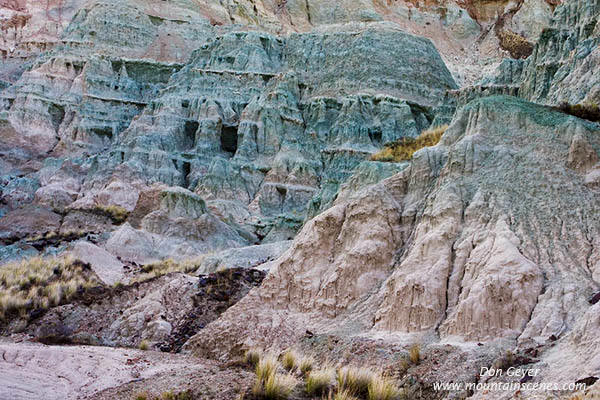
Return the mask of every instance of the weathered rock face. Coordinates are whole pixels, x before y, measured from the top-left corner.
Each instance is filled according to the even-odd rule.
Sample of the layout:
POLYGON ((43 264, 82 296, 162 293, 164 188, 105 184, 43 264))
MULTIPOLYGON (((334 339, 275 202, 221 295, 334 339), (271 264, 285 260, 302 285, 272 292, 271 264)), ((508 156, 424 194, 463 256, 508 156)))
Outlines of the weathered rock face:
POLYGON ((293 35, 286 40, 262 33, 246 32, 230 33, 209 42, 193 55, 189 64, 173 77, 168 87, 118 140, 119 149, 108 154, 112 162, 124 162, 150 178, 170 184, 190 187, 208 200, 240 201, 267 218, 295 220, 297 224, 304 219, 307 204, 320 188, 333 193, 358 163, 385 143, 403 136, 415 136, 431 123, 438 100, 444 90, 455 85, 439 58, 434 64, 420 65, 420 59, 436 57, 429 42, 394 30, 387 26, 375 27, 354 33, 327 33, 293 35), (345 63, 349 58, 354 64, 353 68, 345 63), (382 69, 381 65, 395 66, 382 69), (400 63, 398 57, 407 58, 400 63))
POLYGON ((27 156, 7 158, 12 169, 22 166, 22 157, 56 157, 28 175, 32 187, 21 194, 12 190, 7 178, 5 213, 23 206, 15 201, 22 198, 61 215, 60 228, 43 232, 64 237, 115 231, 111 236, 99 238, 112 253, 136 262, 172 256, 189 257, 199 253, 262 242, 267 243, 291 240, 307 217, 330 207, 340 186, 356 166, 385 143, 406 136, 413 137, 432 124, 434 118, 448 119, 453 109, 441 106, 446 90, 457 87, 431 41, 404 33, 391 23, 333 28, 284 36, 211 25, 200 9, 183 0, 156 7, 132 0, 124 3, 102 1, 87 3, 75 15, 56 47, 36 60, 32 67, 2 94, 2 117, 11 137, 34 143, 27 156), (177 216, 159 200, 147 203, 154 183, 187 188, 202 197, 195 201, 207 201, 204 211, 177 216), (131 224, 117 229, 132 214, 131 224))
POLYGON ((79 147, 101 148, 110 144, 112 138, 128 126, 130 122, 167 82, 172 73, 182 66, 175 63, 185 61, 200 33, 206 29, 207 23, 196 14, 192 13, 180 23, 165 19, 167 14, 172 18, 178 15, 178 3, 160 12, 138 6, 133 1, 128 3, 95 2, 79 9, 55 49, 37 60, 15 85, 9 88, 3 95, 4 106, 8 113, 6 117, 22 136, 30 136, 31 141, 37 143, 42 153, 54 149, 57 153, 76 152, 79 147))
POLYGON ((0 47, 0 84, 14 82, 21 74, 28 63, 33 61, 39 54, 52 48, 60 41, 60 36, 80 7, 84 4, 84 0, 51 0, 43 2, 32 0, 2 0, 0 4, 0 30, 1 34, 0 47))
POLYGON ((555 105, 565 102, 571 104, 575 104, 587 102, 599 104, 600 100, 600 84, 598 75, 595 71, 599 61, 600 25, 600 2, 594 0, 582 2, 572 1, 558 7, 552 18, 551 26, 543 32, 531 57, 524 68, 521 96, 535 102, 555 105))
MULTIPOLYGON (((82 10, 89 10, 97 17, 103 7, 122 6, 124 10, 131 6, 151 17, 153 24, 158 27, 159 35, 145 54, 155 59, 171 58, 174 52, 186 53, 188 36, 170 32, 173 23, 189 21, 199 15, 215 26, 234 24, 253 26, 272 33, 306 32, 322 25, 384 21, 392 21, 406 31, 432 39, 458 79, 471 82, 481 76, 481 68, 491 62, 486 57, 498 57, 500 33, 506 31, 513 32, 533 43, 543 28, 548 25, 552 11, 561 0, 521 0, 516 2, 503 0, 481 1, 446 0, 422 1, 409 0, 387 1, 342 1, 332 2, 320 0, 300 1, 244 0, 223 2, 180 0, 165 2, 152 2, 133 0, 126 2, 102 1, 103 5, 94 11, 82 0, 53 0, 42 3, 30 0, 7 1, 0 3, 0 26, 2 30, 0 77, 1 85, 16 81, 26 68, 39 54, 62 44, 62 35, 72 18, 82 10), (460 57, 468 57, 472 65, 460 63, 460 57)), ((140 40, 125 44, 119 42, 119 48, 150 41, 156 29, 132 20, 140 40)), ((117 38, 118 26, 113 26, 112 31, 102 29, 91 31, 101 36, 117 38)), ((135 13, 117 11, 114 15, 123 21, 135 13)))
POLYGON ((262 29, 273 32, 292 31, 308 31, 317 26, 336 24, 392 21, 406 31, 431 39, 440 50, 454 75, 459 81, 472 82, 481 76, 482 68, 490 63, 489 57, 495 58, 504 50, 510 50, 511 42, 505 39, 508 31, 524 41, 535 42, 544 27, 548 25, 553 11, 560 0, 521 0, 517 1, 497 0, 480 1, 474 0, 396 0, 392 1, 372 0, 348 0, 338 1, 310 0, 306 1, 242 0, 218 3, 206 2, 201 6, 205 14, 213 24, 228 24, 232 22, 245 25, 259 25, 262 29), (469 62, 462 62, 466 57, 469 62))
MULTIPOLYGON (((245 267, 198 277, 178 273, 166 275, 143 282, 117 288, 99 287, 87 293, 81 298, 69 304, 56 307, 30 322, 25 333, 47 344, 61 343, 138 347, 143 339, 152 346, 163 351, 178 351, 188 338, 198 332, 206 325, 217 318, 221 313, 248 293, 250 289, 260 284, 266 273, 245 267)), ((2 329, 10 332, 11 326, 2 329)))
POLYGON ((598 1, 584 2, 575 2, 571 1, 557 7, 549 27, 543 31, 530 57, 526 60, 518 60, 506 59, 501 62, 493 73, 486 74, 476 85, 462 88, 451 93, 458 108, 477 98, 503 94, 517 96, 533 102, 560 107, 565 110, 578 106, 594 111, 600 101, 598 77, 595 71, 598 61, 598 55, 600 8, 598 1))
POLYGON ((571 1, 557 7, 554 13, 549 27, 543 30, 531 56, 526 60, 504 60, 493 73, 486 76, 475 87, 462 89, 458 92, 458 106, 463 105, 475 98, 492 94, 506 94, 517 95, 532 102, 556 106, 564 104, 572 105, 585 104, 593 106, 600 102, 598 77, 594 72, 598 62, 598 44, 600 40, 599 24, 600 16, 600 5, 597 1, 583 2, 571 1))
POLYGON ((600 149, 599 126, 511 97, 491 97, 471 103, 459 112, 438 146, 419 151, 405 170, 349 199, 337 201, 333 207, 309 222, 295 240, 290 250, 272 264, 271 271, 260 289, 253 292, 187 344, 189 350, 216 355, 241 343, 275 343, 283 346, 297 340, 308 329, 314 332, 377 335, 381 332, 430 335, 440 341, 492 341, 504 337, 524 347, 543 344, 554 338, 570 337, 591 307, 586 300, 597 290, 600 261, 598 250, 598 199, 596 191, 585 183, 585 173, 590 170, 589 155, 577 150, 582 147, 596 154, 600 149))
MULTIPOLYGON (((6 75, 0 97, 0 122, 4 134, 2 164, 11 173, 5 177, 3 214, 31 201, 63 216, 59 232, 62 236, 114 230, 116 222, 106 207, 119 207, 130 213, 151 182, 190 188, 206 200, 211 211, 227 219, 229 226, 243 238, 239 245, 292 239, 304 221, 331 206, 341 185, 359 163, 386 142, 415 135, 435 121, 439 124, 449 119, 454 108, 444 98, 445 91, 457 87, 430 41, 400 32, 398 28, 429 37, 439 47, 446 62, 488 27, 501 21, 493 16, 501 14, 504 28, 525 15, 546 15, 546 9, 531 0, 513 6, 500 1, 485 5, 435 1, 424 4, 409 2, 295 2, 245 1, 219 4, 182 0, 157 3, 135 0, 120 2, 105 0, 85 3, 57 1, 42 5, 32 2, 3 2, 5 59, 2 66, 27 65, 26 71, 6 75), (63 161, 43 165, 45 180, 39 181, 39 164, 22 170, 28 160, 43 160, 49 154, 63 161), (254 32, 230 23, 257 26, 271 33, 254 32), (29 182, 16 191, 11 188, 24 178, 29 182), (41 44, 34 49, 27 44, 34 40, 41 44)), ((525 30, 519 33, 530 39, 538 34, 525 30)))
MULTIPOLYGON (((467 379, 508 349, 534 355, 526 362, 543 369, 542 382, 566 377, 572 381, 600 374, 600 343, 593 333, 598 324, 600 208, 600 126, 546 106, 599 102, 597 73, 600 3, 593 1, 502 0, 296 1, 115 0, 35 2, 0 0, 1 40, 0 93, 0 263, 34 255, 71 254, 89 264, 106 287, 36 315, 29 324, 15 319, 6 332, 22 331, 44 341, 136 346, 145 338, 158 348, 226 358, 253 344, 282 347, 340 337, 340 352, 375 344, 397 353, 408 343, 421 342, 431 363, 410 367, 430 381, 467 379), (381 163, 366 160, 386 144, 451 121, 439 145, 418 151, 409 162, 381 163), (129 278, 159 259, 189 260, 200 255, 195 273, 230 274, 226 283, 184 271, 129 285, 129 278), (433 367, 440 359, 449 360, 444 370, 433 367), (476 86, 463 87, 485 73, 476 86), (562 354, 568 354, 568 370, 562 363, 562 354)), ((120 398, 114 390, 105 398, 120 398)))

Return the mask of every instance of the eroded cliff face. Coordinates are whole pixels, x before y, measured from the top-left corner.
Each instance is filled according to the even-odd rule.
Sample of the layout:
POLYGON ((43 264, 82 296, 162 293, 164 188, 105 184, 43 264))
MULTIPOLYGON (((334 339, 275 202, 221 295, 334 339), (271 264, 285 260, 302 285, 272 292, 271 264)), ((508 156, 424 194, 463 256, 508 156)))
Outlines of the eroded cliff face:
POLYGON ((565 102, 569 104, 591 103, 597 105, 600 101, 600 85, 598 75, 594 70, 598 64, 600 36, 600 5, 597 1, 590 2, 570 2, 558 8, 553 17, 550 27, 544 31, 532 55, 525 64, 523 74, 523 83, 521 87, 521 96, 532 101, 548 104, 557 105, 565 102))
MULTIPOLYGON (((537 355, 527 363, 544 372, 538 380, 575 381, 598 373, 598 341, 583 332, 594 324, 598 303, 590 300, 598 290, 599 259, 598 246, 598 125, 513 97, 486 97, 505 93, 546 104, 595 104, 594 51, 597 40, 598 3, 569 2, 556 9, 551 27, 543 32, 530 58, 525 61, 505 60, 494 75, 483 80, 478 86, 454 92, 460 108, 438 147, 421 150, 400 173, 366 190, 340 195, 333 207, 308 223, 285 254, 271 265, 271 272, 261 288, 251 294, 187 344, 188 351, 216 357, 245 346, 275 343, 282 348, 305 340, 305 332, 393 343, 427 342, 434 349, 462 342, 456 350, 466 360, 460 366, 477 374, 477 357, 469 348, 469 343, 502 343, 502 347, 537 355)), ((472 398, 486 398, 490 394, 476 393, 472 398)), ((528 392, 523 394, 535 399, 540 393, 528 392)), ((509 398, 516 393, 503 393, 497 398, 509 398)))
MULTIPOLYGON (((458 113, 439 146, 419 151, 406 169, 379 184, 342 200, 307 224, 286 253, 271 265, 271 272, 261 286, 187 344, 189 350, 215 356, 241 345, 276 343, 284 348, 304 336, 306 329, 312 332, 377 337, 402 334, 436 342, 484 342, 509 339, 515 346, 526 349, 548 344, 559 337, 561 347, 572 349, 579 345, 579 326, 589 324, 596 308, 586 301, 597 291, 600 257, 598 250, 598 199, 592 170, 598 167, 598 126, 512 97, 490 97, 469 104, 458 113)), ((598 352, 597 341, 586 340, 589 361, 598 352)), ((585 374, 583 364, 569 373, 570 379, 585 374)))
POLYGON ((27 66, 31 62, 42 52, 52 49, 59 41, 64 30, 80 7, 84 4, 84 0, 52 0, 48 1, 22 0, 3 0, 0 4, 0 30, 1 34, 0 47, 1 62, 0 67, 0 85, 13 82, 17 79, 27 66))
MULTIPOLYGON (((277 34, 309 31, 319 26, 338 24, 392 21, 406 31, 432 39, 458 81, 472 83, 481 76, 481 72, 505 51, 511 51, 511 37, 534 43, 541 31, 548 24, 553 10, 560 0, 524 0, 512 1, 504 0, 482 1, 448 0, 385 0, 345 1, 300 0, 289 1, 271 0, 201 1, 181 0, 166 2, 155 2, 144 0, 128 2, 151 16, 172 21, 186 21, 198 14, 215 26, 224 26, 236 24, 277 34), (519 35, 506 38, 505 31, 519 35)), ((55 0, 47 2, 20 0, 0 2, 0 18, 3 35, 0 49, 3 59, 0 69, 0 80, 13 83, 36 56, 60 44, 63 31, 76 13, 88 6, 83 0, 55 0)), ((164 57, 165 48, 177 43, 164 39, 154 55, 164 57)), ((176 40, 185 40, 185 36, 176 40)))
POLYGON ((126 261, 137 262, 172 256, 181 259, 199 252, 291 240, 305 220, 330 206, 340 186, 358 164, 387 143, 403 137, 414 137, 434 123, 438 124, 451 117, 452 107, 444 103, 446 91, 457 86, 431 41, 405 33, 389 22, 278 36, 269 33, 214 26, 202 16, 202 10, 181 0, 160 8, 133 2, 89 2, 77 12, 57 47, 43 54, 19 80, 2 92, 5 165, 8 174, 26 177, 28 184, 15 189, 14 177, 7 176, 5 208, 6 221, 18 220, 29 210, 45 209, 52 223, 34 227, 34 221, 24 222, 21 230, 12 233, 8 221, 2 239, 14 248, 29 246, 41 233, 66 237, 113 233, 101 241, 126 261), (184 187, 173 192, 180 200, 195 196, 209 204, 198 214, 188 201, 182 213, 172 213, 172 204, 159 200, 170 193, 168 187, 184 187), (190 217, 202 221, 170 229, 160 225, 190 217), (120 251, 111 244, 125 241, 133 251, 120 251), (125 218, 114 218, 117 210, 125 218))
MULTIPOLYGON (((600 271, 599 237, 600 125, 566 114, 557 107, 563 103, 592 105, 600 101, 597 76, 600 2, 530 0, 282 1, 103 0, 99 1, 0 2, 2 30, 0 84, 0 263, 40 255, 71 254, 89 266, 104 289, 96 298, 59 305, 31 321, 16 316, 3 330, 92 344, 137 346, 143 337, 168 349, 179 349, 191 334, 201 331, 182 346, 187 353, 227 360, 253 344, 278 348, 334 337, 342 343, 327 350, 333 355, 375 344, 384 352, 403 351, 408 343, 421 342, 431 361, 412 371, 427 389, 439 379, 472 379, 507 349, 530 356, 518 360, 542 371, 536 381, 574 381, 600 374, 599 343, 596 337, 600 271), (451 123, 438 146, 421 149, 407 162, 383 163, 366 160, 386 144, 446 123, 451 123), (235 293, 215 293, 202 274, 235 267, 270 271, 261 285, 224 313, 263 277, 231 276, 235 293), (140 284, 132 282, 151 263, 169 258, 183 262, 201 256, 189 269, 140 284), (215 309, 207 318, 195 318, 205 304, 215 309), (442 371, 433 365, 446 356, 449 367, 442 371)), ((386 358, 374 350, 368 358, 375 365, 386 358)), ((478 392, 462 394, 472 398, 490 398, 478 392)))
MULTIPOLYGON (((483 70, 470 59, 484 53, 469 46, 485 42, 502 22, 502 30, 532 2, 507 3, 399 2, 373 3, 287 2, 276 4, 257 2, 203 3, 187 0, 152 2, 133 0, 125 2, 100 1, 47 3, 43 11, 39 3, 3 3, 6 15, 28 15, 19 26, 7 26, 2 39, 16 50, 6 53, 2 66, 21 65, 26 71, 12 69, 0 98, 4 148, 3 167, 13 175, 21 175, 18 186, 14 178, 6 177, 4 214, 30 203, 50 209, 49 219, 63 218, 59 230, 52 224, 38 231, 80 235, 114 229, 115 223, 97 210, 116 206, 133 213, 141 193, 154 193, 149 185, 156 182, 190 189, 210 202, 209 208, 238 232, 238 245, 292 239, 304 221, 331 206, 340 186, 358 164, 386 143, 407 135, 413 137, 430 125, 447 123, 454 109, 444 93, 457 85, 442 61, 447 61, 459 82, 466 76, 451 65, 483 70), (41 37, 37 26, 51 20, 43 13, 60 16, 52 35, 41 37), (429 37, 441 52, 440 57, 429 41, 404 33, 400 29, 429 37), (32 40, 47 44, 20 56, 32 40), (49 166, 48 155, 70 162, 54 161, 49 166)), ((136 247, 147 249, 148 237, 137 232, 136 247)), ((8 236, 10 243, 38 233, 8 236)), ((491 43, 491 58, 498 58, 498 43, 491 43)), ((133 231, 126 225, 119 235, 131 236, 133 231)), ((533 40, 537 32, 520 32, 533 40)))
POLYGON ((469 340, 487 340, 499 337, 517 338, 525 331, 522 340, 558 336, 568 327, 572 327, 575 315, 549 314, 553 308, 543 302, 567 287, 579 293, 577 304, 564 305, 561 309, 580 309, 597 286, 598 260, 596 234, 597 202, 594 182, 590 179, 597 162, 597 127, 561 113, 508 97, 492 97, 477 101, 462 109, 438 146, 420 151, 406 169, 381 183, 337 202, 331 209, 309 222, 286 255, 274 263, 272 272, 255 298, 291 311, 338 318, 362 303, 376 307, 362 323, 375 330, 410 332, 437 330, 442 338, 455 334, 469 340), (528 201, 515 201, 516 195, 525 197, 528 201))

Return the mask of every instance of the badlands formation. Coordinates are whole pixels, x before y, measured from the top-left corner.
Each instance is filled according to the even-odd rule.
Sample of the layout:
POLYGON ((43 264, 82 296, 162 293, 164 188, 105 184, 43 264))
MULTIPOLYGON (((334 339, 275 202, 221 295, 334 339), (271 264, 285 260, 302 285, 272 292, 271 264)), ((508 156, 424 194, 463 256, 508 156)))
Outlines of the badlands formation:
MULTIPOLYGON (((384 371, 398 386, 398 399, 594 399, 600 391, 600 219, 600 0, 0 0, 0 399, 257 399, 254 370, 242 361, 245 351, 261 347, 277 354, 291 348, 334 366, 366 366, 384 371), (444 131, 438 144, 420 149, 407 159, 381 160, 380 151, 412 143, 421 132, 444 131), (533 371, 531 376, 482 373, 484 369, 533 371), (507 384, 499 391, 483 384, 507 384)), ((298 371, 290 399, 310 399, 298 371)))

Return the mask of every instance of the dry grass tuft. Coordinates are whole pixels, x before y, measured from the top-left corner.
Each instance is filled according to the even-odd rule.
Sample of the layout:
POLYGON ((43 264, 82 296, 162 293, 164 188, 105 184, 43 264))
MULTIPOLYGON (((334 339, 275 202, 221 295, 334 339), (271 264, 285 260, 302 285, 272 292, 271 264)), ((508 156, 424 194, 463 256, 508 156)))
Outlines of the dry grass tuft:
POLYGON ((122 207, 114 205, 97 205, 94 210, 96 213, 108 216, 115 224, 120 224, 126 221, 129 215, 129 211, 122 207))
POLYGON ((516 59, 525 58, 529 57, 532 53, 535 46, 528 41, 522 36, 509 30, 503 30, 498 32, 498 38, 500 42, 500 47, 510 53, 512 57, 516 59))
POLYGON ((139 349, 143 351, 147 351, 148 350, 150 346, 148 341, 147 340, 143 340, 140 342, 139 349))
POLYGON ((296 379, 291 375, 287 375, 279 374, 274 374, 270 375, 264 384, 264 398, 270 400, 288 399, 290 395, 298 383, 296 379))
MULTIPOLYGON (((250 354, 250 349, 246 354, 246 359, 250 362, 257 361, 255 369, 256 376, 256 380, 253 386, 252 391, 257 398, 269 400, 283 400, 287 399, 298 384, 298 382, 292 374, 287 375, 281 374, 277 372, 279 365, 277 357, 273 354, 255 350, 250 354)), ((297 352, 293 355, 298 357, 297 352)))
POLYGON ((289 349, 283 354, 282 359, 282 365, 286 370, 291 371, 298 368, 299 366, 299 361, 301 357, 299 353, 293 349, 289 349))
POLYGON ((409 357, 410 361, 414 364, 419 364, 419 363, 421 359, 421 352, 420 354, 421 347, 418 343, 414 343, 409 349, 409 357))
POLYGON ((309 395, 314 396, 324 395, 328 391, 334 386, 335 376, 335 370, 331 368, 322 369, 313 371, 312 370, 306 379, 306 391, 309 395))
POLYGON ((270 375, 266 376, 264 380, 261 380, 258 376, 253 387, 252 392, 258 398, 268 400, 284 400, 288 398, 299 382, 291 375, 280 374, 273 371, 270 375))
POLYGON ((448 127, 448 125, 445 125, 424 131, 415 139, 411 138, 405 138, 387 145, 380 151, 372 156, 371 157, 371 161, 390 162, 398 162, 410 160, 415 152, 423 148, 437 145, 448 127))
POLYGON ((278 364, 277 357, 272 354, 265 354, 260 359, 257 365, 256 364, 255 372, 257 376, 257 380, 261 382, 265 382, 270 376, 276 373, 278 364))
POLYGON ((256 368, 260 360, 263 356, 264 355, 264 351, 262 349, 258 348, 251 348, 245 352, 244 357, 244 363, 256 368))
POLYGON ((281 357, 282 366, 278 362, 277 357, 271 353, 266 354, 261 350, 251 349, 246 352, 245 362, 249 364, 255 363, 256 380, 253 386, 252 391, 255 399, 279 400, 288 399, 301 382, 293 375, 296 374, 304 380, 305 393, 312 398, 354 400, 358 398, 370 400, 391 400, 407 397, 398 388, 392 379, 385 376, 380 372, 364 367, 347 366, 336 370, 326 364, 321 369, 313 370, 314 361, 313 357, 306 357, 294 350, 287 350, 281 357), (287 375, 277 372, 282 367, 290 371, 287 375), (304 362, 307 366, 301 376, 297 371, 303 371, 302 366, 304 362), (309 364, 311 369, 307 369, 309 364))
POLYGON ((312 371, 315 361, 313 357, 311 356, 302 356, 300 360, 299 365, 299 369, 301 373, 305 375, 311 371, 312 371))
POLYGON ((358 400, 353 394, 351 391, 345 390, 341 390, 340 392, 339 390, 333 398, 333 400, 358 400))
POLYGON ((347 390, 351 393, 358 395, 367 395, 369 385, 374 375, 374 372, 367 368, 361 367, 343 367, 337 371, 337 378, 338 390, 341 391, 347 390))
POLYGON ((143 265, 141 269, 141 274, 136 277, 132 282, 142 282, 172 273, 176 272, 189 273, 193 272, 198 269, 205 256, 199 257, 199 258, 181 261, 176 261, 172 259, 167 259, 153 263, 143 265))
POLYGON ((36 257, 5 265, 0 268, 0 320, 8 318, 17 314, 25 318, 29 312, 36 310, 45 310, 51 307, 60 305, 70 300, 78 294, 82 294, 88 288, 100 285, 99 281, 89 265, 69 257, 44 258, 36 257))
POLYGON ((368 389, 368 400, 392 400, 398 397, 401 392, 392 380, 380 374, 375 374, 372 378, 369 384, 368 389))

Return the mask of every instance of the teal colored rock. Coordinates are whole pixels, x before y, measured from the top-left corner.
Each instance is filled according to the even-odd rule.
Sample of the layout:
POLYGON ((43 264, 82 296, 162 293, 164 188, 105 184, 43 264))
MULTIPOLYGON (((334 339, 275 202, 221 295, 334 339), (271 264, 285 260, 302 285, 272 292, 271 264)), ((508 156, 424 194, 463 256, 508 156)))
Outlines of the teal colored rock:
POLYGON ((206 205, 201 197, 181 188, 169 188, 161 193, 161 209, 165 210, 171 218, 181 217, 191 219, 196 219, 207 213, 206 205))
POLYGON ((577 104, 585 102, 600 103, 600 76, 597 72, 597 66, 600 59, 600 51, 598 47, 600 43, 600 1, 595 0, 587 1, 568 1, 556 8, 551 21, 551 26, 543 31, 530 58, 526 62, 524 68, 520 96, 534 102, 553 105, 558 105, 564 102, 571 104, 577 104))
POLYGON ((98 156, 101 165, 126 164, 150 181, 183 186, 195 191, 207 200, 223 200, 241 202, 269 221, 293 220, 296 230, 314 196, 324 197, 317 209, 322 210, 329 205, 340 184, 352 174, 355 167, 385 144, 404 136, 414 137, 430 126, 444 100, 444 92, 457 86, 429 40, 399 32, 386 24, 376 24, 355 32, 321 32, 280 37, 260 32, 230 32, 206 39, 187 64, 171 77, 169 83, 117 139, 111 150, 98 156))
POLYGON ((54 48, 41 55, 16 83, 0 93, 0 112, 16 134, 37 145, 36 154, 50 154, 60 160, 80 159, 73 170, 43 168, 44 179, 35 191, 34 203, 62 214, 61 234, 105 232, 111 237, 111 247, 119 242, 115 237, 135 237, 131 248, 147 248, 162 235, 164 254, 170 254, 193 240, 203 242, 193 249, 210 249, 292 239, 308 217, 331 207, 343 183, 354 174, 357 167, 386 144, 404 137, 415 137, 433 124, 446 122, 455 111, 445 92, 458 88, 432 41, 400 31, 397 25, 379 21, 378 13, 349 6, 306 10, 315 20, 359 20, 372 22, 341 27, 323 27, 307 33, 277 34, 211 24, 190 0, 177 0, 160 7, 146 7, 133 0, 118 2, 103 0, 88 3, 80 8, 54 48), (132 225, 141 232, 129 232, 105 214, 113 206, 133 213, 132 225), (142 194, 153 184, 165 185, 161 195, 144 206, 142 194), (175 227, 166 226, 184 218, 195 221, 175 227), (46 177, 54 170, 56 178, 46 177))
POLYGON ((194 10, 180 20, 166 20, 157 24, 157 17, 150 15, 134 1, 117 2, 96 0, 79 9, 53 49, 42 54, 28 69, 12 87, 0 92, 0 108, 20 134, 37 142, 42 152, 51 150, 62 153, 75 154, 84 150, 96 152, 106 149, 168 82, 170 76, 180 68, 198 42, 210 29, 210 24, 194 10))
POLYGON ((542 30, 531 56, 525 60, 503 60, 494 73, 483 78, 477 85, 462 88, 453 92, 458 109, 476 98, 489 96, 504 95, 518 96, 535 103, 556 106, 567 104, 571 105, 586 104, 596 105, 600 103, 600 76, 597 72, 597 66, 600 61, 600 4, 599 0, 585 1, 568 0, 555 8, 549 27, 542 30))

